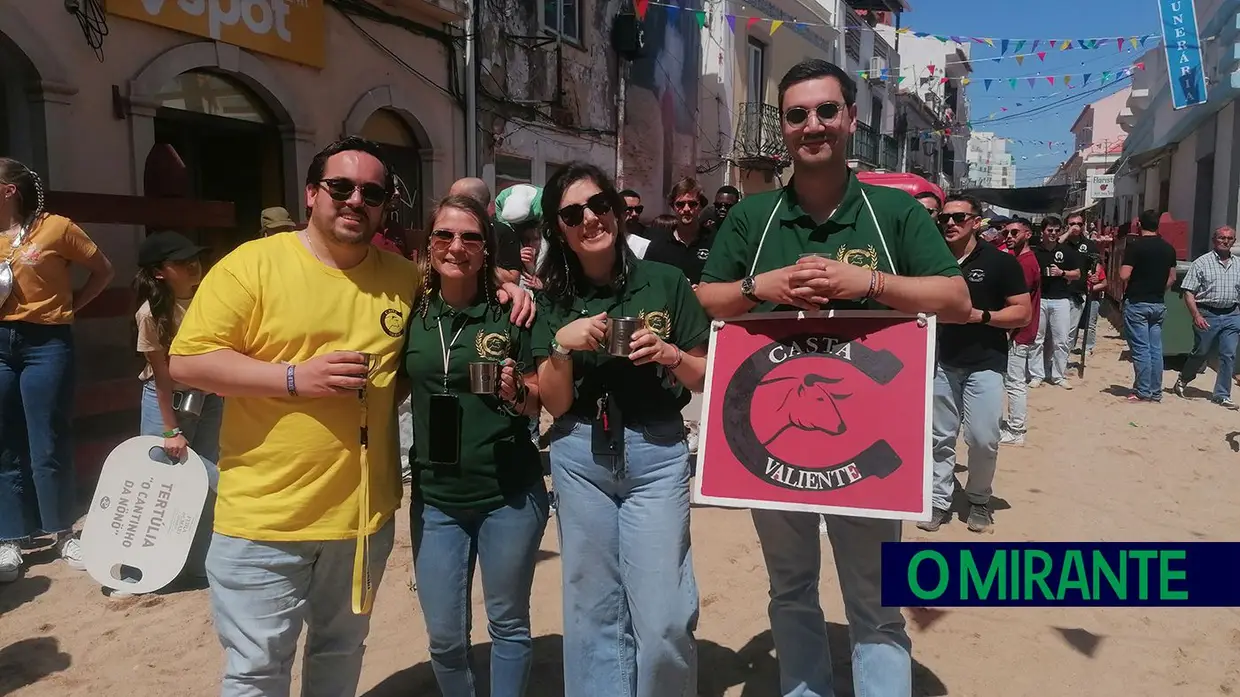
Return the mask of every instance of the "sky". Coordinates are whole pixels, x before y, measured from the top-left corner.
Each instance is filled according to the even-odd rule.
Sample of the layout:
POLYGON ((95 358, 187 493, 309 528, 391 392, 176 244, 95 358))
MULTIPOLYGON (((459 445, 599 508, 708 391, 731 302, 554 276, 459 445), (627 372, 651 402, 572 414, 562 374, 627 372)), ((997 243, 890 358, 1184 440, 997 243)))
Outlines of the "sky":
POLYGON ((903 16, 902 25, 916 32, 995 39, 995 48, 972 42, 973 75, 967 88, 974 131, 992 131, 1004 138, 1055 142, 1055 146, 1009 143, 1008 151, 1014 155, 1018 186, 1037 185, 1070 155, 1072 135, 1070 129, 1084 106, 1128 85, 1132 80, 1114 81, 1099 91, 1101 75, 1105 70, 1114 73, 1139 61, 1142 54, 1160 44, 1158 0, 907 0, 913 10, 903 16), (1066 51, 1046 46, 1049 39, 1153 35, 1143 48, 1134 49, 1128 41, 1122 54, 1113 40, 1097 49, 1083 50, 1077 45, 1066 51), (1013 57, 1016 39, 1028 41, 1021 54, 1030 54, 1032 39, 1041 40, 1036 52, 1047 52, 1044 61, 1031 54, 1018 65, 1013 57), (1002 38, 1013 39, 1006 56, 1000 61, 978 59, 999 57, 1002 38), (1078 87, 1084 73, 1093 73, 1088 86, 1078 87), (1061 84, 1064 74, 1073 74, 1071 89, 1061 84), (983 120, 997 111, 999 115, 991 124, 983 120), (1040 75, 1033 88, 1025 78, 1040 75), (1006 80, 1021 77, 1014 90, 1006 80), (982 80, 987 78, 995 80, 987 91, 982 80), (1052 87, 1044 76, 1056 76, 1052 87), (1019 115, 1037 107, 1037 114, 1019 115))

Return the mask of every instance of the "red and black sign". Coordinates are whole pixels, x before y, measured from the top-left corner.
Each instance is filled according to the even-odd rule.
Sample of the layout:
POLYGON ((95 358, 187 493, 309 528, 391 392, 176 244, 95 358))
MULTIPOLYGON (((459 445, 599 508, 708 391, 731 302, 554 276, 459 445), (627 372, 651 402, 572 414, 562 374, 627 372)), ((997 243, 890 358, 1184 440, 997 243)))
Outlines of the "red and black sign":
POLYGON ((932 377, 927 361, 932 357, 933 328, 918 326, 916 318, 874 313, 838 313, 835 318, 798 318, 781 315, 757 316, 722 326, 713 337, 695 496, 698 502, 887 517, 919 518, 929 507, 929 393, 932 377))

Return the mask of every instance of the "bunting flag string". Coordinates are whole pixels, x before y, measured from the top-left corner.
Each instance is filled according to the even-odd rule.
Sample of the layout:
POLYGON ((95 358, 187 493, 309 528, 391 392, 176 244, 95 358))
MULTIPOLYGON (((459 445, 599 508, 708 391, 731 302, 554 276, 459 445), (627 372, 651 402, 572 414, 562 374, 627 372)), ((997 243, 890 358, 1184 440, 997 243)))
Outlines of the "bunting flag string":
MULTIPOLYGON (((989 92, 993 83, 1006 83, 1013 91, 1017 88, 1019 80, 1024 79, 1032 89, 1041 80, 1046 80, 1049 85, 1055 86, 1057 78, 1062 85, 1072 89, 1088 86, 1095 76, 1095 72, 1048 75, 1043 74, 987 78, 982 80, 985 91, 989 92), (1073 84, 1074 78, 1080 78, 1079 84, 1073 84)), ((1102 71, 1099 77, 1099 84, 1104 85, 1130 76, 1136 72, 1145 70, 1145 61, 1141 61, 1115 71, 1102 71)), ((923 83, 936 80, 940 85, 955 82, 963 87, 968 85, 974 80, 967 77, 953 78, 943 75, 935 76, 935 66, 925 66, 924 70, 929 70, 930 76, 920 75, 923 83)), ((862 79, 871 79, 884 80, 888 79, 888 70, 884 69, 877 76, 870 71, 857 71, 857 75, 862 79)), ((900 69, 921 70, 915 66, 909 66, 900 69)))
MULTIPOLYGON (((1096 50, 1113 43, 1119 51, 1125 50, 1125 44, 1130 44, 1134 48, 1161 45, 1162 41, 1159 32, 1139 35, 1075 38, 1040 39, 942 34, 918 31, 907 27, 895 28, 896 34, 909 34, 921 38, 932 37, 942 42, 971 43, 999 48, 1001 54, 997 57, 971 58, 975 62, 981 60, 1000 60, 1006 57, 1037 55, 1037 47, 1044 42, 1054 50, 1066 51, 1074 48, 1096 50), (1019 54, 1025 45, 1032 42, 1031 53, 1019 54), (1008 50, 1014 46, 1013 55, 1008 55, 1008 50)), ((746 20, 746 28, 750 29, 759 22, 767 22, 771 36, 782 26, 789 25, 799 31, 811 27, 835 27, 825 22, 803 21, 796 18, 784 19, 723 12, 730 30, 735 31, 736 19, 746 20)), ((654 0, 635 0, 635 10, 639 19, 645 19, 650 6, 663 7, 669 12, 669 19, 676 20, 681 11, 693 14, 699 26, 705 26, 710 9, 689 9, 680 4, 654 0)), ((846 31, 876 31, 867 25, 860 27, 848 27, 846 31)), ((864 16, 869 11, 856 9, 856 14, 864 16)))

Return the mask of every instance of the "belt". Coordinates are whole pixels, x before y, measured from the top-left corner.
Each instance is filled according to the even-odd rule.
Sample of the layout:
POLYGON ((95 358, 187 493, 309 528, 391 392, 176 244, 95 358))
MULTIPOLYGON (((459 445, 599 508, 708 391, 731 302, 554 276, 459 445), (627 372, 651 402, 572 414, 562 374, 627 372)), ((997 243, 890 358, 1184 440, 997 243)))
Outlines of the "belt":
POLYGON ((1214 314, 1229 314, 1236 311, 1240 306, 1234 304, 1227 306, 1217 306, 1198 303, 1198 307, 1214 314))

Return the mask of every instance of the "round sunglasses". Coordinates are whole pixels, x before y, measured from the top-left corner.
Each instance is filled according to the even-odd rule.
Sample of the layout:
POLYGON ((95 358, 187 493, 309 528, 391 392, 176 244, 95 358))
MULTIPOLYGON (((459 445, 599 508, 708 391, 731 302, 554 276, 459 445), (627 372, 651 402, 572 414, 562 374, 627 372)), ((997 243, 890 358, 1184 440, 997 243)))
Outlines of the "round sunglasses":
MULTIPOLYGON (((832 102, 826 102, 812 109, 820 124, 832 122, 843 109, 842 105, 832 102)), ((810 110, 803 107, 793 107, 785 111, 784 118, 789 125, 796 126, 804 125, 809 118, 810 110)))

